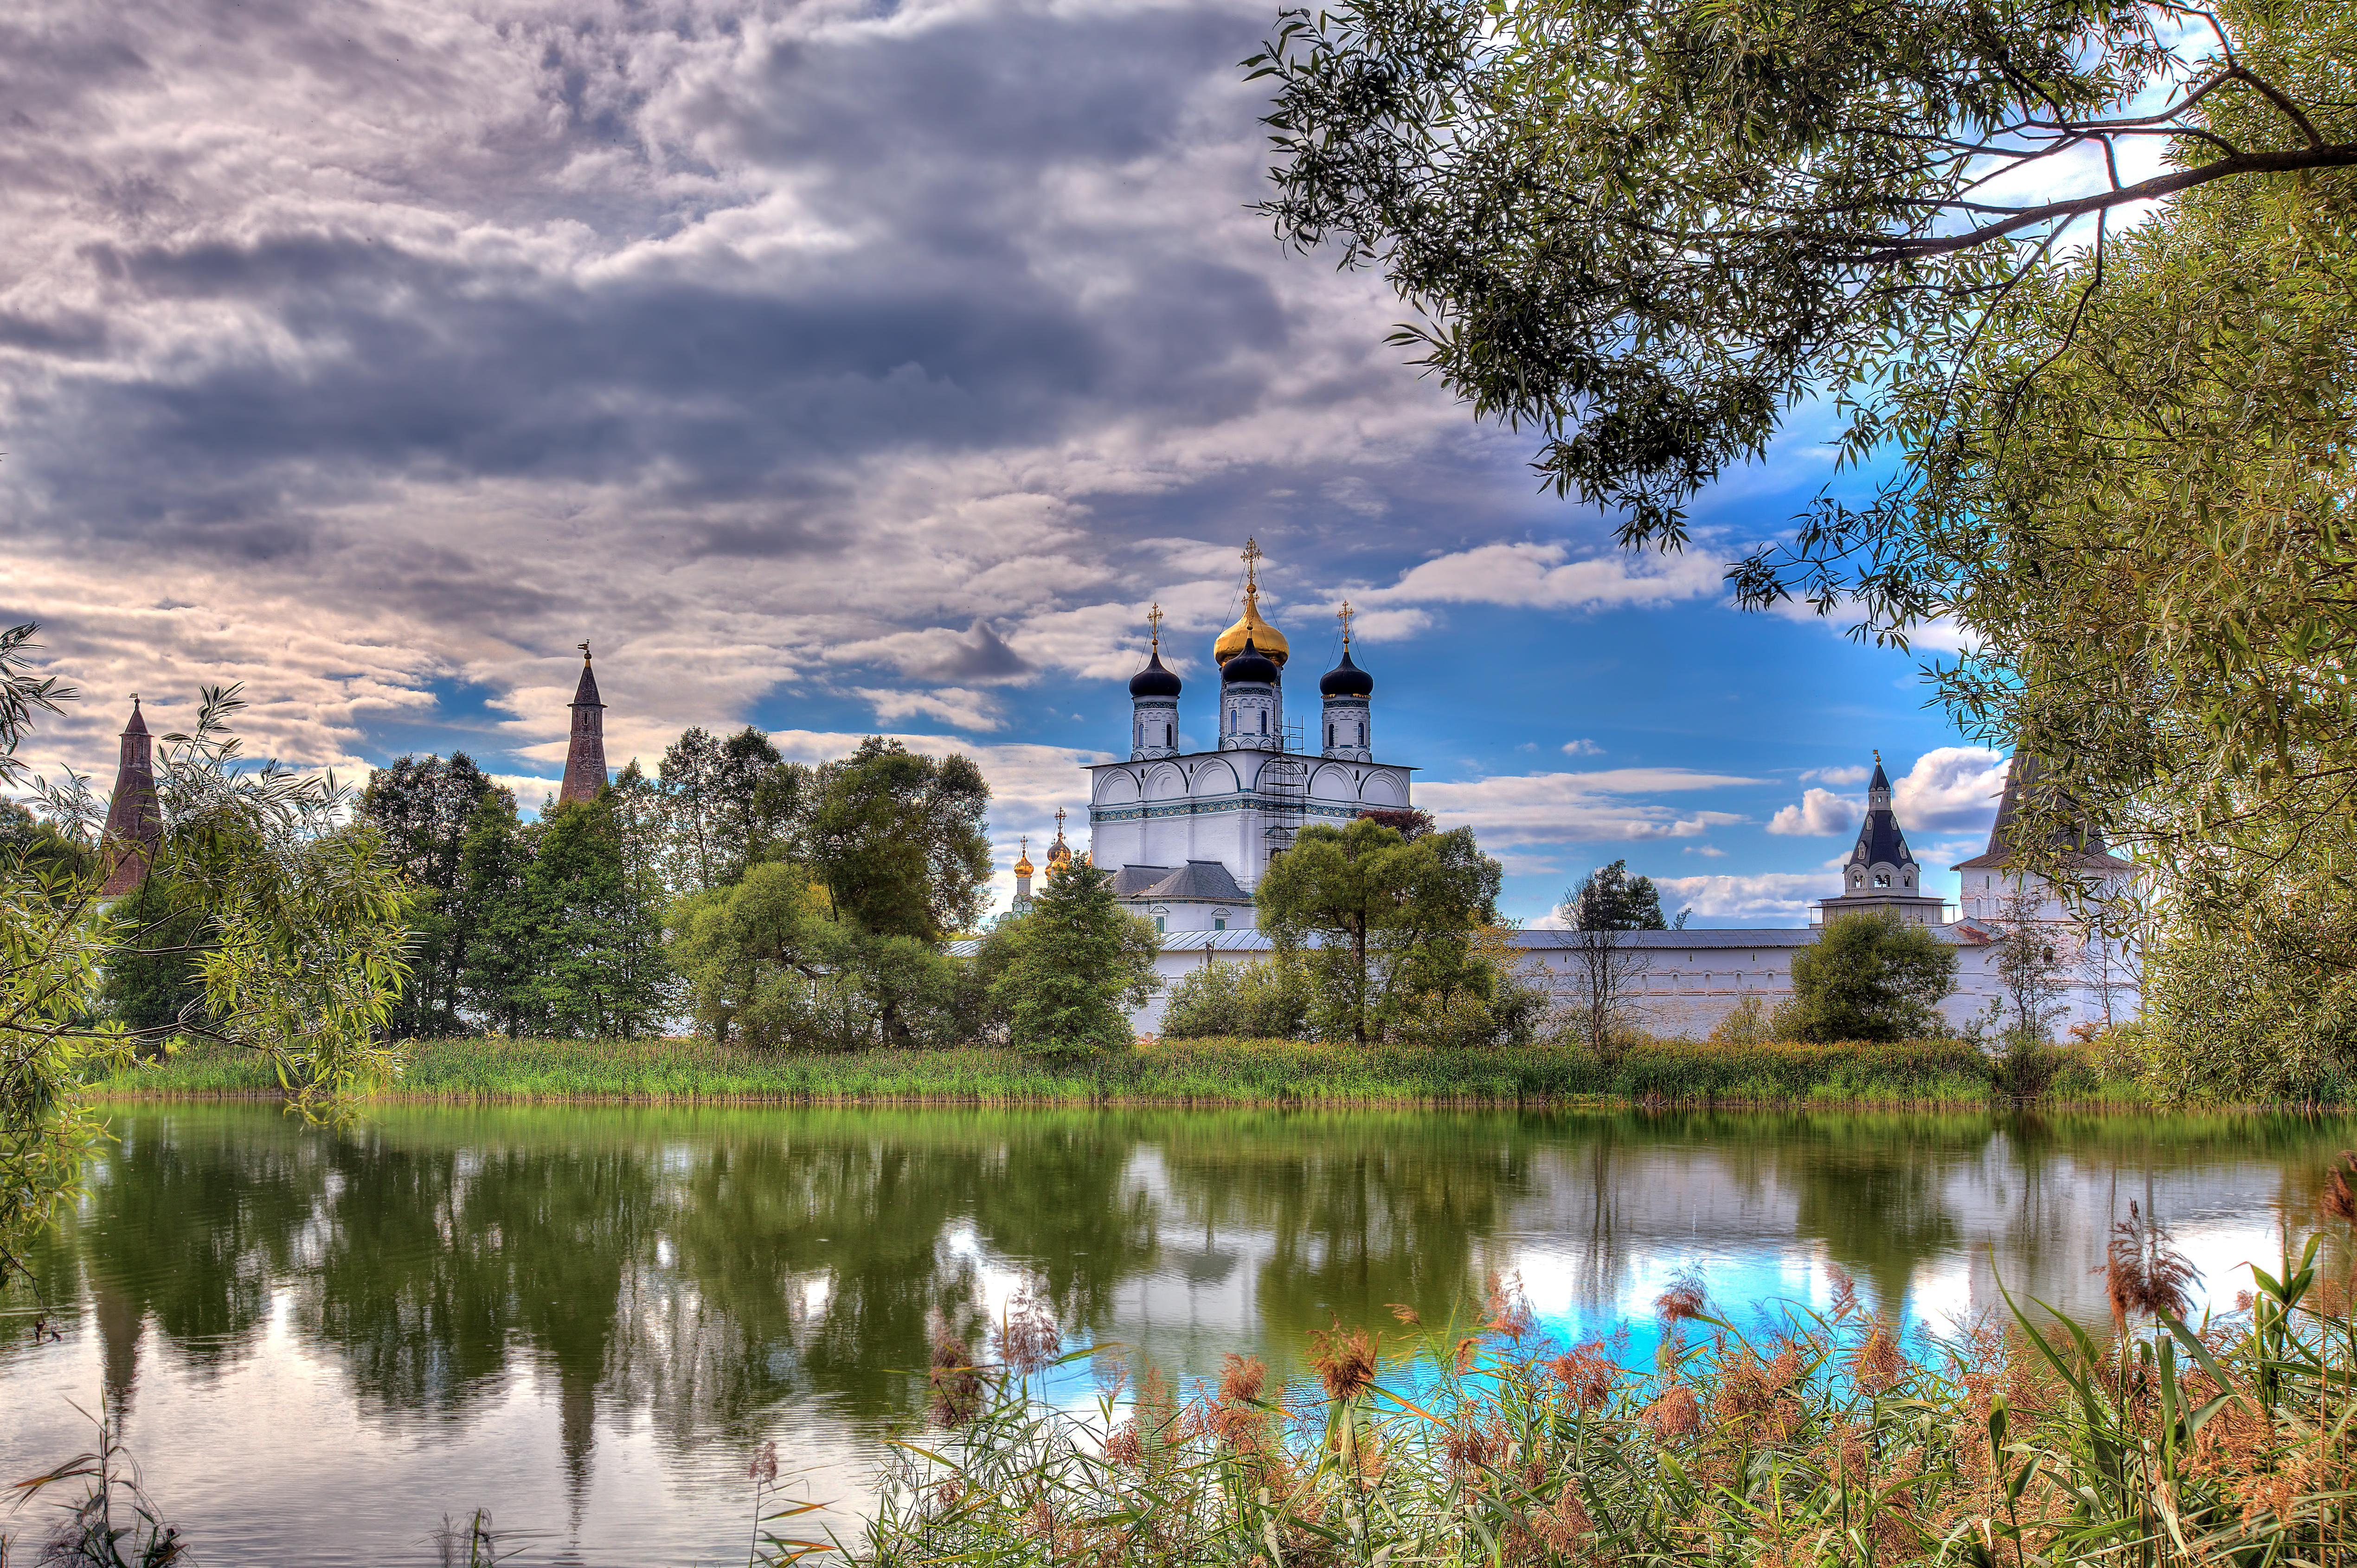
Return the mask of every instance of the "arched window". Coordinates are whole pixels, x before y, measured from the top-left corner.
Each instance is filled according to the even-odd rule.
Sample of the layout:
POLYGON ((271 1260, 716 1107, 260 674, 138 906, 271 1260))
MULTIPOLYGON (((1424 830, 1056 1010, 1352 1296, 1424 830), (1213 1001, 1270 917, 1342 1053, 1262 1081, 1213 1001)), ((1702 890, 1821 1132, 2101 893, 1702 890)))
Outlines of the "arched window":
POLYGON ((1266 710, 1262 710, 1259 714, 1259 733, 1265 736, 1268 732, 1268 715, 1266 710))
POLYGON ((1172 725, 1166 724, 1164 744, 1167 747, 1175 746, 1172 734, 1172 725))
POLYGON ((1329 722, 1326 727, 1326 744, 1330 748, 1335 745, 1335 726, 1329 722))

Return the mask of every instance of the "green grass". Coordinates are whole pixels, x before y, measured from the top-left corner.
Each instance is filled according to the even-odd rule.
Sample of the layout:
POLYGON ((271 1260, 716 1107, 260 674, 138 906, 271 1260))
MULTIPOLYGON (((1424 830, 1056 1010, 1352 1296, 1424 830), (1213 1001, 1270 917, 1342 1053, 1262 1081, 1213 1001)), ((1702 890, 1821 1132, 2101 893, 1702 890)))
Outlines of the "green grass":
MULTIPOLYGON (((1984 1106, 1997 1098, 1986 1061, 1965 1043, 1726 1045, 1673 1040, 1639 1043, 1609 1065, 1584 1048, 1543 1045, 1454 1053, 1240 1038, 1151 1043, 1109 1058, 1061 1061, 987 1047, 803 1055, 725 1050, 698 1040, 580 1041, 478 1038, 415 1042, 399 1080, 381 1087, 381 1098, 450 1102, 614 1101, 650 1103, 744 1101, 1003 1104, 1276 1105, 1647 1103, 1681 1104, 1984 1106)), ((102 1081, 106 1095, 207 1096, 274 1093, 277 1083, 261 1059, 199 1047, 102 1081)), ((2073 1058, 2056 1077, 2049 1101, 2094 1104, 2134 1098, 2073 1058)))

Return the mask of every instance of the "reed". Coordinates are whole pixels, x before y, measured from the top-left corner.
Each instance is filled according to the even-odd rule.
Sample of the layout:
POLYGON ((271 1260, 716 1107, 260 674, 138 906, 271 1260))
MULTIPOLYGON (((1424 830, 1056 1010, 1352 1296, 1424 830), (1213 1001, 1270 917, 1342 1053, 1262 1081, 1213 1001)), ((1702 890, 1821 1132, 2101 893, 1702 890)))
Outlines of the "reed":
MULTIPOLYGON (((397 1078, 377 1086, 379 1098, 453 1103, 569 1101, 1174 1105, 1185 1106, 1524 1105, 1620 1102, 1679 1105, 1861 1105, 1979 1107, 2008 1099, 1986 1058, 1964 1041, 1824 1045, 1641 1040, 1606 1059, 1580 1047, 1548 1044, 1462 1051, 1250 1039, 1144 1040, 1135 1050, 1063 1060, 988 1047, 821 1054, 727 1050, 696 1039, 565 1040, 475 1037, 414 1042, 397 1078)), ((277 1086, 266 1062, 217 1049, 188 1048, 164 1062, 115 1073, 96 1086, 106 1095, 207 1096, 270 1095, 277 1086)), ((2108 1101, 2133 1096, 2133 1087, 2111 1085, 2065 1054, 2065 1067, 2050 1079, 2049 1102, 2108 1101)))
POLYGON ((943 1563, 1332 1565, 1680 1564, 1694 1568, 1829 1568, 1951 1563, 2007 1568, 2177 1568, 2357 1562, 2351 1508, 2357 1474, 2357 1332, 2349 1315, 2346 1270, 2327 1279, 2314 1240, 2231 1317, 2187 1323, 2167 1238, 2137 1230, 2108 1259, 2120 1319, 2102 1339, 2034 1304, 2008 1299, 2006 1321, 1914 1354, 1844 1290, 1825 1315, 1795 1311, 1756 1337, 1716 1313, 1694 1281, 1662 1297, 1668 1334, 1653 1371, 1624 1369, 1605 1343, 1566 1348, 1540 1341, 1511 1281, 1496 1283, 1476 1322, 1412 1334, 1410 1355, 1386 1357, 1370 1334, 1318 1335, 1314 1382, 1271 1391, 1258 1364, 1231 1357, 1224 1377, 1181 1401, 1149 1369, 1133 1390, 1118 1379, 1079 1412, 1049 1403, 1019 1364, 966 1365, 937 1346, 932 1378, 962 1380, 953 1431, 899 1448, 873 1521, 848 1539, 770 1541, 770 1560, 823 1555, 877 1568, 943 1563))

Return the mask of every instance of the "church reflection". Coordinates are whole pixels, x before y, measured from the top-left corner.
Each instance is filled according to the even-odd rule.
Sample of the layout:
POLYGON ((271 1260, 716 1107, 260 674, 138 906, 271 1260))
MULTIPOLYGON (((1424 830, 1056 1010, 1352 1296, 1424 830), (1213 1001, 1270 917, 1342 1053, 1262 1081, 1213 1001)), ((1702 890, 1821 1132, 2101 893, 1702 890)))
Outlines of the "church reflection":
MULTIPOLYGON (((871 1440, 920 1419, 926 1325, 936 1315, 972 1330, 1018 1285, 1049 1302, 1071 1335, 1122 1342, 1182 1377, 1210 1372, 1228 1349, 1254 1350, 1295 1371, 1306 1330, 1337 1321, 1389 1326, 1394 1302, 1438 1321, 1478 1292, 1488 1270, 1523 1268, 1541 1312, 1566 1325, 1642 1313, 1649 1279, 1701 1257, 1734 1294, 1838 1264, 1887 1308, 1947 1290, 1949 1313, 1994 1305, 1994 1282, 2093 1315, 2093 1263, 2114 1213, 2147 1199, 2181 1230, 2232 1219, 2243 1238, 2293 1220, 2346 1128, 2312 1122, 1835 1116, 536 1111, 387 1112, 355 1129, 324 1133, 255 1107, 193 1107, 124 1115, 77 1212, 32 1258, 41 1294, 95 1337, 109 1402, 138 1442, 143 1359, 167 1358, 177 1378, 232 1379, 278 1334, 336 1369, 362 1421, 420 1430, 472 1421, 529 1378, 553 1425, 576 1520, 595 1477, 601 1421, 647 1428, 674 1455, 714 1442, 749 1449, 783 1417, 871 1440)), ((0 1316, 0 1391, 35 1358, 28 1296, 0 1316)))

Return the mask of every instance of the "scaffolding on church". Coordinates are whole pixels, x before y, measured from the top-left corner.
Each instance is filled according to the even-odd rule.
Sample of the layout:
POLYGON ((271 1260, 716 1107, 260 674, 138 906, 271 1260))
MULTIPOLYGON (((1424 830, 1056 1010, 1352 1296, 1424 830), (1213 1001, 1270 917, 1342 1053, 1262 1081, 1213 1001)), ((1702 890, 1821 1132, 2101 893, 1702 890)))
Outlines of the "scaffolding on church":
POLYGON ((1261 767, 1257 789, 1264 802, 1265 837, 1268 856, 1272 859, 1292 846, 1303 823, 1308 795, 1308 766, 1298 753, 1300 737, 1297 725, 1287 722, 1276 737, 1278 754, 1261 767))

